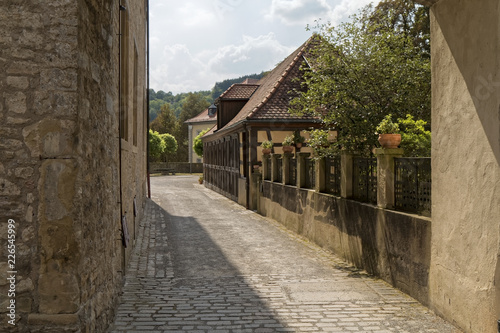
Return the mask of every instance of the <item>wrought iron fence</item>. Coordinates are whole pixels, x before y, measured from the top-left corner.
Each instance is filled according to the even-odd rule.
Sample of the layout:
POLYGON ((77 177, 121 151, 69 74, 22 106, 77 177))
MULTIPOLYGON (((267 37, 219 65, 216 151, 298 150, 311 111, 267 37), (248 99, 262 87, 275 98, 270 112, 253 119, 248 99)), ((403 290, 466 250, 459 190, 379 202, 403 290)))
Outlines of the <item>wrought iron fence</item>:
POLYGON ((399 210, 430 216, 431 212, 431 158, 395 158, 395 208, 399 210))
POLYGON ((271 159, 269 158, 267 158, 267 160, 265 174, 266 175, 265 180, 270 180, 271 178, 271 174, 272 166, 271 159))
POLYGON ((359 201, 377 204, 377 158, 373 158, 353 157, 353 198, 359 201))
POLYGON ((340 157, 326 157, 325 160, 325 180, 326 182, 325 187, 325 191, 334 195, 340 196, 340 184, 341 180, 340 161, 340 157))
POLYGON ((296 174, 297 176, 297 162, 296 158, 294 158, 290 157, 289 166, 289 185, 297 186, 296 185, 297 183, 296 178, 297 180, 296 174))
POLYGON ((282 158, 278 158, 276 159, 277 167, 277 177, 275 180, 275 182, 282 183, 283 177, 283 160, 282 158))
POLYGON ((305 158, 305 188, 309 188, 311 189, 315 187, 316 174, 315 171, 315 160, 311 158, 305 158))

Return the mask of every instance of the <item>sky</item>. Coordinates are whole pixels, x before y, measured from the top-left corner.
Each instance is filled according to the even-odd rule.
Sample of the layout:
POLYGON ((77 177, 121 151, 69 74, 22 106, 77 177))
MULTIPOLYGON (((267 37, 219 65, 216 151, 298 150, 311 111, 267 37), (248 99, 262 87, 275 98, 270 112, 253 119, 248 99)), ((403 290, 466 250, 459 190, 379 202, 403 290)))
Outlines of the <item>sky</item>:
POLYGON ((371 2, 378 3, 378 0, 183 0, 150 0, 150 88, 176 94, 184 92, 211 90, 215 83, 227 79, 231 79, 272 69, 310 37, 313 31, 306 31, 307 25, 314 26, 316 20, 337 24, 347 20, 349 16, 371 2))

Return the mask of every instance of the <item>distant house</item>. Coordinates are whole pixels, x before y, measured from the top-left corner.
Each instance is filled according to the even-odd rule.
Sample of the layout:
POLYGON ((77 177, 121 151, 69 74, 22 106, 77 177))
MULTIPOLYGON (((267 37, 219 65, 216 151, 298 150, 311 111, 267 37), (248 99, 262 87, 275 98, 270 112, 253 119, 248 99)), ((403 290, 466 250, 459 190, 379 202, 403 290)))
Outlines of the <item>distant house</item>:
POLYGON ((215 106, 211 106, 203 111, 195 117, 189 119, 184 123, 188 124, 188 138, 189 142, 188 146, 189 150, 189 163, 200 163, 204 160, 194 152, 193 147, 194 139, 204 130, 209 129, 216 125, 217 119, 217 110, 215 106))
MULTIPOLYGON (((248 208, 252 208, 249 197, 251 184, 250 177, 253 165, 259 162, 261 151, 260 144, 266 140, 272 140, 274 144, 273 153, 282 153, 281 143, 287 135, 314 127, 320 127, 320 122, 317 118, 310 116, 294 116, 288 112, 289 104, 294 95, 290 92, 301 88, 302 66, 307 64, 305 58, 312 45, 313 38, 311 38, 291 54, 274 69, 259 81, 249 80, 239 84, 234 84, 219 97, 215 103, 217 107, 217 125, 213 128, 203 137, 204 147, 204 169, 206 186, 215 190, 234 200, 248 208)), ((310 151, 308 146, 301 151, 310 151)))

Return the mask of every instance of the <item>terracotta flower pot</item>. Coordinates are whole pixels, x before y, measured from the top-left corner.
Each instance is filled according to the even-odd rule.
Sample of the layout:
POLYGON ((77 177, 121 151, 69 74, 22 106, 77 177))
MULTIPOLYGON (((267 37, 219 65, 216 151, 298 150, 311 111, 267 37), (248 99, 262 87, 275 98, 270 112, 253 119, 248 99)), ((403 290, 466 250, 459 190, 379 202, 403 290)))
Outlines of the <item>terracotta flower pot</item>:
POLYGON ((283 152, 285 153, 289 153, 293 152, 293 146, 283 146, 283 152))
POLYGON ((302 143, 298 143, 300 142, 296 143, 295 142, 295 147, 299 149, 302 147, 302 143))
POLYGON ((266 155, 270 154, 271 152, 271 148, 263 148, 262 151, 263 154, 266 155))
POLYGON ((383 148, 393 149, 398 147, 401 142, 401 135, 399 134, 379 134, 379 136, 378 140, 382 147, 383 148))

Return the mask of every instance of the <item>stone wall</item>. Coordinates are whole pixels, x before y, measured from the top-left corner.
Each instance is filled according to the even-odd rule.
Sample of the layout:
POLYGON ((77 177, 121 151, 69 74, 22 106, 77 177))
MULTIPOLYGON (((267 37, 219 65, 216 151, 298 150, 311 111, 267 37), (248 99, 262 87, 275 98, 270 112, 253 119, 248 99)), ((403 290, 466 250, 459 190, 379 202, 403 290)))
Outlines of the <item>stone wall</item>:
MULTIPOLYGON (((20 332, 104 331, 113 316, 113 307, 120 288, 126 260, 120 233, 120 188, 126 188, 122 199, 133 238, 133 198, 137 197, 137 218, 141 218, 146 171, 144 122, 139 120, 139 137, 132 153, 123 149, 122 186, 120 186, 120 145, 118 140, 119 106, 118 100, 119 66, 119 10, 117 2, 109 0, 98 2, 88 0, 39 2, 40 1, 8 1, 0 3, 0 221, 1 258, 0 262, 1 326, 20 332), (16 220, 16 326, 8 325, 6 312, 7 292, 6 278, 7 268, 7 219, 16 220)), ((139 44, 141 80, 137 83, 145 93, 145 3, 133 2, 127 9, 135 13, 131 22, 131 34, 139 44)), ((140 97, 139 115, 144 115, 144 98, 140 97)), ((129 254, 134 239, 126 250, 129 254)))
POLYGON ((259 213, 274 219, 296 233, 335 253, 360 268, 380 277, 389 283, 427 305, 429 301, 429 289, 428 280, 430 261, 431 222, 429 218, 382 209, 374 206, 309 190, 263 180, 261 195, 258 202, 259 213))
POLYGON ((500 222, 500 57, 500 3, 496 0, 471 1, 441 0, 431 8, 432 46, 432 156, 432 256, 430 274, 430 294, 432 307, 444 317, 453 321, 467 332, 497 332, 497 321, 500 317, 500 222))
POLYGON ((203 163, 198 163, 178 162, 150 162, 150 173, 157 173, 159 169, 169 168, 173 169, 177 173, 203 173, 203 163))

